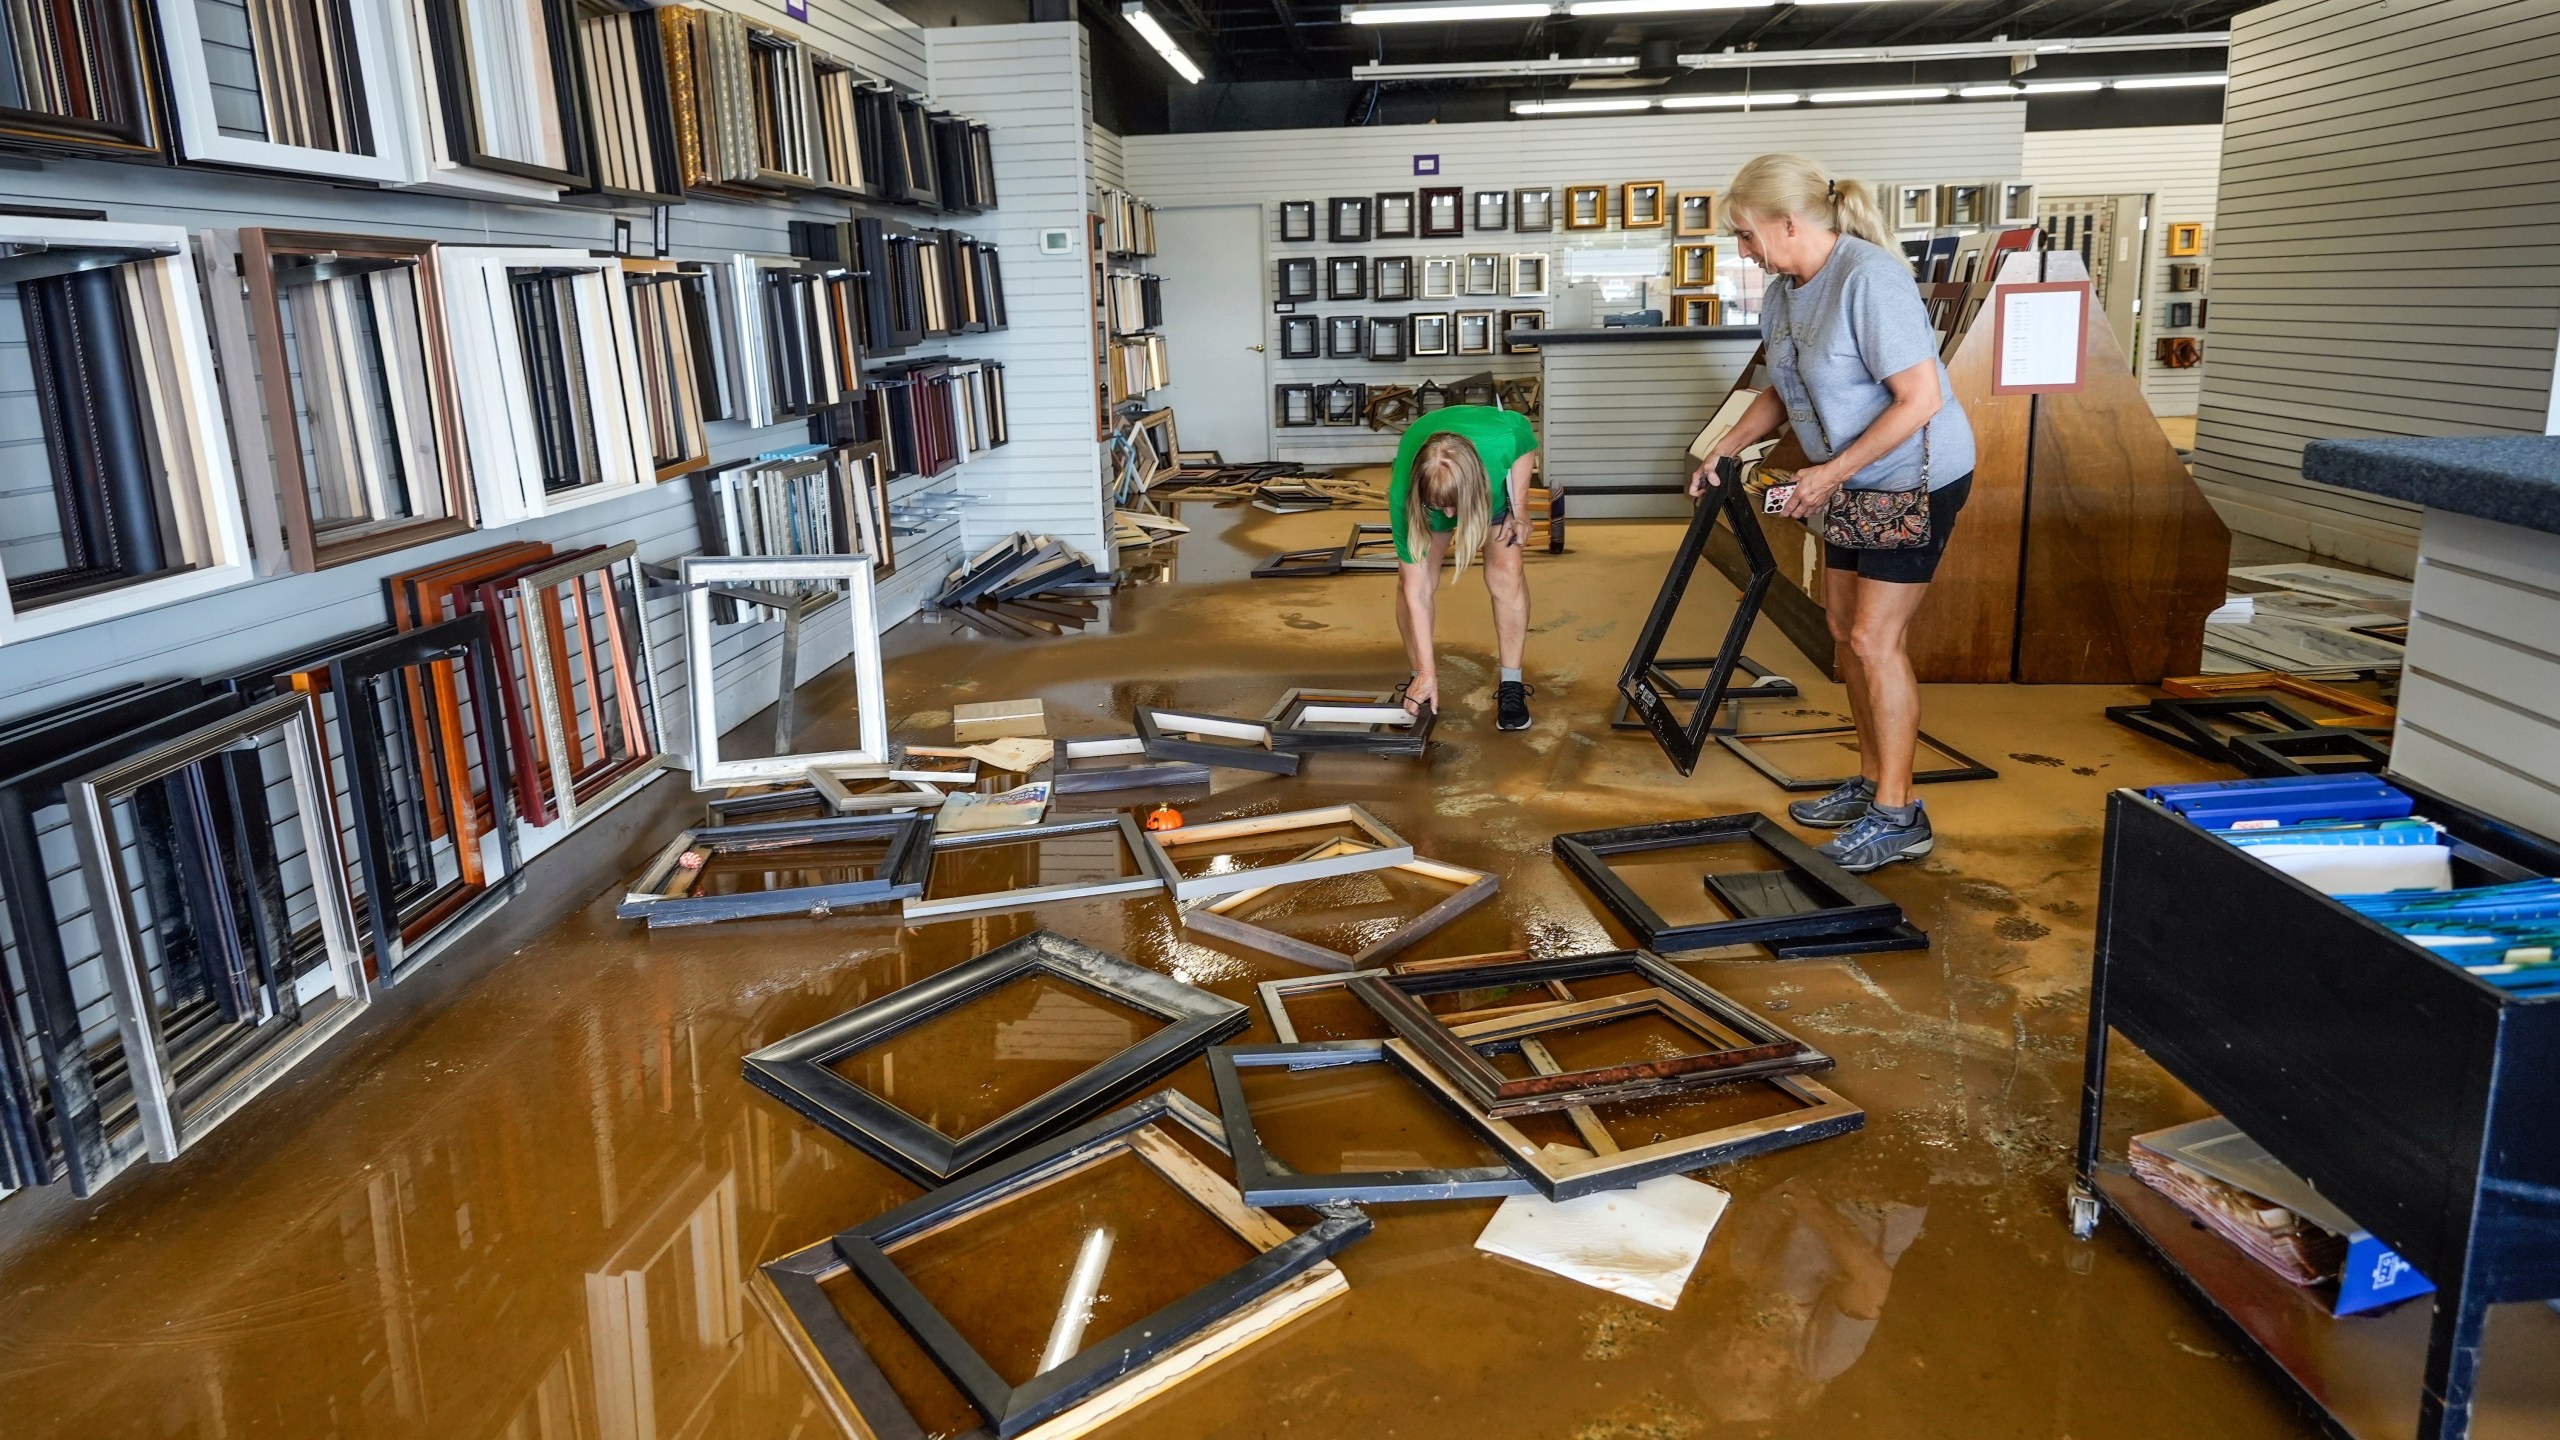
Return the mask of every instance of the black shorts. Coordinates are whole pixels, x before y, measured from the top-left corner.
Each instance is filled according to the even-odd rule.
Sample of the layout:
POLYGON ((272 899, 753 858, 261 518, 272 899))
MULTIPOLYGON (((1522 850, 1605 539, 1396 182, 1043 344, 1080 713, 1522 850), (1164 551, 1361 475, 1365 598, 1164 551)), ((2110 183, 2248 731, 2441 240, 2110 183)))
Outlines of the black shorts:
POLYGON ((1825 542, 1825 565, 1829 570, 1892 583, 1925 584, 1932 579, 1959 514, 1968 497, 1973 476, 1969 473, 1929 494, 1930 538, 1926 545, 1894 549, 1860 549, 1825 542))

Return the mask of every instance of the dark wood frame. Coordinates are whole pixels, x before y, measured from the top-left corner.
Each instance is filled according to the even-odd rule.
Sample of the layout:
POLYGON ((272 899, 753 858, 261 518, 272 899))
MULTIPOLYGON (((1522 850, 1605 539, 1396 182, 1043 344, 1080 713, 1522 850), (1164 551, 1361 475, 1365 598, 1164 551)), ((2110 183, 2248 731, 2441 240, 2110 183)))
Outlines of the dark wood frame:
POLYGON ((1743 813, 1561 834, 1551 841, 1554 854, 1648 950, 1677 951, 1846 935, 1893 926, 1905 919, 1899 905, 1759 813, 1743 813), (1732 877, 1710 873, 1703 878, 1709 893, 1736 912, 1733 918, 1673 926, 1612 872, 1610 856, 1721 843, 1758 845, 1780 861, 1799 892, 1830 903, 1815 912, 1756 913, 1738 883, 1718 884, 1732 877))
MULTIPOLYGON (((97 66, 126 113, 123 123, 80 120, 33 109, 0 109, 0 137, 13 145, 57 153, 159 161, 175 127, 167 122, 161 104, 163 80, 156 42, 159 27, 144 0, 103 0, 94 12, 106 25, 97 66)), ((54 19, 50 12, 39 12, 38 20, 54 19)))
POLYGON ((1828 1069, 1832 1058, 1645 950, 1622 950, 1540 960, 1513 961, 1483 966, 1352 978, 1348 987, 1428 1063, 1490 1116, 1505 1117, 1669 1094, 1708 1085, 1828 1069), (1448 991, 1582 979, 1630 973, 1729 1027, 1750 1043, 1711 1053, 1515 1078, 1504 1074, 1415 997, 1448 991))
MULTIPOLYGON (((1323 355, 1327 358, 1361 358, 1366 352, 1367 323, 1365 317, 1355 315, 1325 316, 1323 355), (1355 337, 1352 346, 1346 350, 1339 342, 1345 337, 1346 328, 1355 337)), ((1311 351, 1297 358, 1308 358, 1316 353, 1311 351)), ((1320 404, 1317 409, 1318 419, 1322 418, 1322 408, 1320 404)))
POLYGON ((1109 1115, 835 1236, 836 1251, 990 1422, 1000 1440, 1010 1440, 1061 1413, 1232 1314, 1279 1291, 1370 1231, 1367 1215, 1348 1205, 1322 1208, 1314 1226, 1272 1246, 1237 1270, 1084 1349, 1067 1361, 1020 1386, 1009 1386, 897 1266, 891 1252, 904 1240, 968 1218, 1079 1167, 1100 1151, 1162 1119, 1164 1107, 1144 1104, 1109 1115))
POLYGON ((1724 478, 1694 510, 1691 522, 1671 561, 1649 616, 1618 682, 1618 689, 1684 778, 1694 770, 1764 598, 1777 573, 1776 563, 1732 461, 1723 462, 1724 478), (1697 695, 1687 719, 1678 718, 1650 680, 1682 598, 1704 554, 1719 516, 1725 518, 1748 566, 1748 576, 1715 665, 1697 695))
POLYGON ((1538 343, 1521 341, 1516 338, 1520 333, 1543 332, 1547 311, 1542 308, 1508 309, 1500 313, 1499 327, 1502 333, 1501 347, 1504 354, 1538 354, 1542 348, 1538 343))
POLYGON ((2390 750, 2365 731, 2327 726, 2305 730, 2233 736, 2228 744, 2235 758, 2251 775, 2265 777, 2326 775, 2355 770, 2379 772, 2389 767, 2390 750), (2301 757, 2347 756, 2355 763, 2315 767, 2301 763, 2301 757))
POLYGON ((1365 243, 1371 238, 1372 200, 1369 196, 1329 197, 1326 206, 1327 238, 1330 243, 1365 243), (1357 215, 1357 224, 1345 224, 1346 213, 1357 215), (1348 213, 1345 207, 1355 207, 1348 213))
POLYGON ((1245 1068, 1327 1071, 1384 1064, 1429 1095, 1440 1099, 1443 1093, 1429 1082, 1428 1067, 1408 1048, 1397 1050, 1381 1039, 1268 1045, 1218 1046, 1207 1051, 1207 1065, 1239 1190, 1248 1204, 1263 1206, 1307 1206, 1479 1199, 1538 1193, 1521 1164, 1366 1172, 1312 1173, 1280 1167, 1261 1142, 1239 1074, 1245 1068))
POLYGON ((752 1053, 743 1060, 746 1079, 799 1114, 918 1184, 933 1185, 977 1168, 1045 1134, 1082 1119, 1121 1095, 1168 1074, 1251 1022, 1247 1007, 1067 937, 1043 930, 1033 932, 752 1053), (1034 973, 1044 974, 1161 1020, 1164 1026, 1115 1056, 955 1139, 849 1080, 832 1068, 837 1062, 1034 973))
POLYGON ((1419 236, 1430 238, 1446 238, 1462 236, 1466 231, 1468 212, 1467 198, 1463 186, 1425 187, 1419 193, 1416 212, 1419 236), (1435 202, 1444 202, 1450 207, 1451 217, 1447 225, 1435 223, 1431 215, 1435 202))
POLYGON ((1365 300, 1369 298, 1367 291, 1368 265, 1366 257, 1358 255, 1335 255, 1326 258, 1325 298, 1329 300, 1365 300), (1346 272, 1350 278, 1348 286, 1343 282, 1346 272))
POLYGON ((1299 755, 1277 749, 1269 726, 1259 722, 1197 712, 1141 706, 1135 710, 1134 725, 1150 758, 1256 770, 1281 775, 1296 775, 1300 765, 1299 755), (1165 724, 1166 720, 1212 721, 1221 726, 1249 726, 1264 730, 1264 739, 1257 745, 1238 740, 1225 742, 1175 738, 1183 734, 1200 734, 1165 724))
POLYGON ((1408 322, 1404 316, 1375 316, 1370 322, 1368 361, 1379 363, 1402 362, 1408 358, 1408 322))
POLYGON ((1311 384, 1281 384, 1274 386, 1274 402, 1273 422, 1276 428, 1312 427, 1320 423, 1315 401, 1315 387, 1311 384), (1290 403, 1293 398, 1303 398, 1305 405, 1305 420, 1290 420, 1290 403))
POLYGON ((1511 218, 1512 233, 1551 233, 1555 228, 1556 190, 1550 186, 1515 187, 1510 208, 1511 218), (1541 216, 1540 223, 1531 226, 1523 219, 1532 197, 1541 197, 1539 201, 1541 216))
POLYGON ((1505 232, 1510 230, 1511 192, 1507 190, 1478 190, 1472 194, 1471 226, 1474 231, 1482 233, 1505 232), (1492 207, 1492 218, 1488 221, 1488 204, 1492 207))
POLYGON ((1283 243, 1313 242, 1316 238, 1316 222, 1315 203, 1311 200, 1287 200, 1279 202, 1279 240, 1283 243), (1293 228, 1293 219, 1303 223, 1293 228))
POLYGON ((931 815, 900 814, 693 828, 682 832, 648 864, 616 909, 617 919, 645 919, 651 928, 773 916, 831 914, 839 910, 898 901, 922 892, 930 865, 931 815), (687 896, 667 889, 677 877, 683 855, 697 847, 731 845, 774 848, 795 843, 815 843, 882 838, 889 845, 873 879, 717 897, 687 896))
POLYGON ((1619 189, 1620 228, 1626 230, 1665 228, 1671 223, 1670 194, 1666 182, 1654 180, 1622 182, 1619 189), (1642 220, 1636 218, 1637 208, 1634 202, 1639 194, 1650 191, 1653 218, 1642 220))
POLYGON ((1370 238, 1382 240, 1415 237, 1420 209, 1415 192, 1414 191, 1381 192, 1375 195, 1370 238), (1402 200, 1405 210, 1405 217, 1401 227, 1390 229, 1387 219, 1388 201, 1402 200))
POLYGON ((1311 255, 1280 256, 1276 262, 1276 297, 1279 301, 1292 303, 1313 302, 1318 298, 1317 258, 1311 255), (1303 288, 1293 287, 1293 277, 1303 277, 1303 288))
MULTIPOLYGON (((1853 776, 1806 777, 1789 774, 1768 761, 1755 748, 1758 743, 1834 735, 1856 735, 1855 726, 1824 726, 1797 730, 1744 733, 1719 731, 1713 736, 1718 743, 1781 789, 1792 792, 1829 791, 1853 776)), ((2000 772, 1953 749, 1924 732, 1919 732, 1918 742, 1958 762, 1955 766, 1913 770, 1912 784, 1997 779, 2000 772)))
POLYGON ((1377 256, 1372 260, 1371 300, 1381 303, 1408 303, 1413 300, 1416 278, 1414 268, 1414 258, 1410 256, 1377 256), (1392 264, 1402 267, 1402 281, 1391 290, 1387 283, 1387 267, 1392 264))
POLYGON ((1324 323, 1313 314, 1292 314, 1279 317, 1281 358, 1293 359, 1316 358, 1321 355, 1324 336, 1324 323))

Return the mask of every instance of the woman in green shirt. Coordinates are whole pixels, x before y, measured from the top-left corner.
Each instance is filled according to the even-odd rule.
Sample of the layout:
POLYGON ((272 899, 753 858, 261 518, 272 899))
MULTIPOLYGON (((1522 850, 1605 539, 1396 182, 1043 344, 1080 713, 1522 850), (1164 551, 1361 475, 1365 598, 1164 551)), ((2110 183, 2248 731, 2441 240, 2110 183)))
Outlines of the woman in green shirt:
POLYGON ((1436 600, 1434 579, 1455 553, 1451 584, 1480 554, 1484 561, 1498 645, 1497 727, 1506 731, 1526 730, 1532 723, 1521 668, 1529 615, 1524 563, 1527 520, 1512 499, 1528 487, 1538 438, 1526 418, 1489 406, 1451 406, 1419 418, 1404 433, 1392 471, 1387 503, 1400 563, 1397 620, 1413 673, 1405 691, 1409 702, 1438 707, 1440 695, 1433 642, 1436 600))

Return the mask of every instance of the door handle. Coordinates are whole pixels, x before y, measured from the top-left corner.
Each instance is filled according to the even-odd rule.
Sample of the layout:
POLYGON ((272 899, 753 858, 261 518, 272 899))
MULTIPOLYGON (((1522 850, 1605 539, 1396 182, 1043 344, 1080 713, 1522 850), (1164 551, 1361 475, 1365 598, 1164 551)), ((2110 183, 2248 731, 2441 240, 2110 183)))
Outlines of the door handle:
POLYGON ((1266 353, 1266 348, 1265 344, 1256 343, 1247 348, 1254 353, 1266 353))

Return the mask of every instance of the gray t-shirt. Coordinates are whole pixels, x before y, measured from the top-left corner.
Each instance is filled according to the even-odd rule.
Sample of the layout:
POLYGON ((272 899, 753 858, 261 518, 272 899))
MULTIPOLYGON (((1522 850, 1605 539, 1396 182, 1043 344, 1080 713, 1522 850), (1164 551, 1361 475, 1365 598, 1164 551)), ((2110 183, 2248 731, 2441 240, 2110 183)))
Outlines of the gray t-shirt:
POLYGON ((1932 490, 1953 483, 1975 468, 1975 444, 1969 422, 1957 402, 1945 366, 1937 359, 1938 343, 1906 258, 1856 237, 1843 236, 1819 271, 1800 285, 1773 275, 1765 292, 1761 326, 1773 380, 1807 456, 1819 462, 1850 446, 1892 403, 1884 379, 1925 361, 1936 366, 1944 405, 1924 428, 1847 480, 1848 489, 1909 490, 1921 485, 1925 436, 1927 483, 1932 490))

